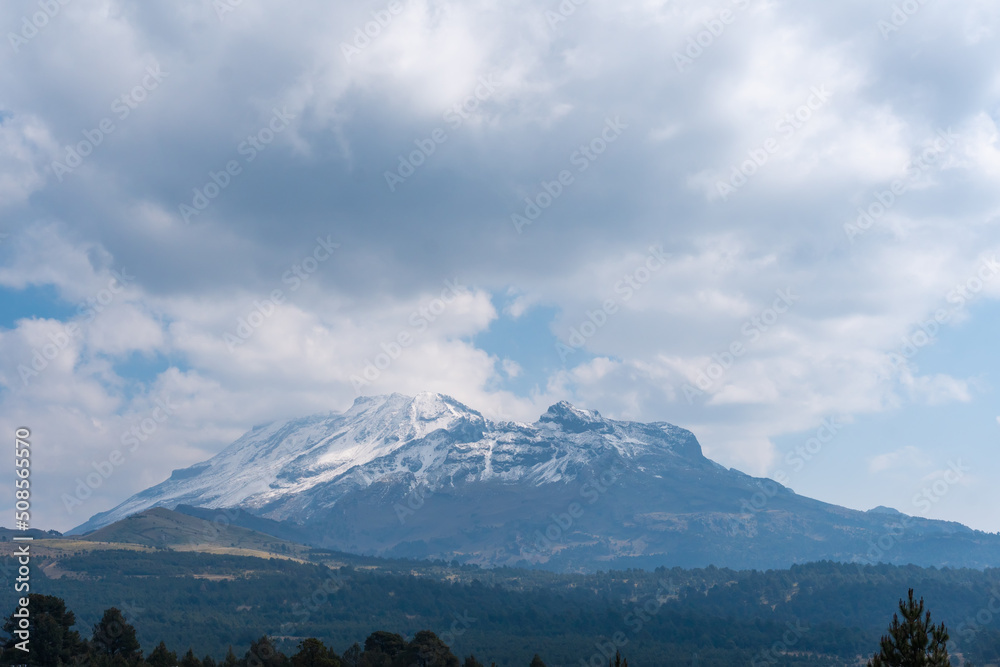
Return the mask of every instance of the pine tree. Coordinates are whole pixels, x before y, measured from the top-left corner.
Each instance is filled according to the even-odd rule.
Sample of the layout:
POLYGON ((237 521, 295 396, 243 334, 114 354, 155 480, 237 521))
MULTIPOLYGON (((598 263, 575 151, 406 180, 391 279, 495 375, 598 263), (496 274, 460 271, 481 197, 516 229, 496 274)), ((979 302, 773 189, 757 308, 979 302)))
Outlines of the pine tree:
POLYGON ((475 658, 474 653, 465 658, 463 663, 463 667, 485 667, 482 663, 475 658))
POLYGON ((176 653, 168 649, 162 640, 157 647, 151 652, 146 661, 150 667, 176 667, 178 660, 176 653))
POLYGON ((937 626, 931 625, 931 615, 929 611, 925 611, 923 598, 916 602, 913 595, 913 589, 908 589, 908 601, 899 600, 899 612, 904 619, 900 623, 899 616, 895 613, 887 635, 883 636, 880 643, 881 650, 869 660, 868 667, 950 667, 951 664, 946 647, 949 635, 943 623, 937 626))
POLYGON ((321 640, 314 638, 308 638, 299 643, 298 652, 292 656, 291 661, 292 667, 341 667, 341 662, 338 656, 331 650, 325 646, 321 640))
POLYGON ((364 652, 369 653, 380 652, 392 658, 405 649, 407 645, 406 641, 400 634, 384 631, 375 631, 365 639, 364 652))
POLYGON ((235 654, 231 645, 230 645, 226 656, 222 665, 224 667, 238 667, 238 659, 235 654))
POLYGON ((95 657, 94 663, 98 665, 111 664, 117 664, 136 665, 142 662, 141 648, 136 636, 135 628, 129 624, 119 609, 112 607, 104 612, 102 618, 93 628, 93 635, 91 641, 91 649, 95 657))
POLYGON ((628 667, 627 659, 623 660, 621 657, 620 652, 616 651, 616 655, 614 661, 612 662, 609 661, 609 667, 628 667))
POLYGON ((17 619, 12 615, 5 620, 2 630, 12 637, 6 643, 5 648, 9 651, 8 656, 17 656, 16 659, 2 660, 6 664, 16 663, 49 667, 56 665, 69 664, 86 653, 86 647, 78 632, 71 629, 76 622, 74 613, 67 610, 64 601, 58 597, 32 593, 28 596, 29 600, 28 608, 30 612, 29 628, 31 635, 30 651, 27 655, 13 648, 19 639, 12 632, 18 626, 17 619))
POLYGON ((543 661, 540 656, 536 653, 533 658, 529 666, 530 667, 547 667, 543 661))
POLYGON ((407 645, 405 650, 398 654, 394 663, 406 667, 461 667, 458 658, 452 653, 447 645, 431 631, 424 630, 416 633, 413 640, 407 645))
POLYGON ((362 650, 359 644, 356 641, 352 646, 347 649, 342 656, 342 663, 344 667, 358 667, 360 663, 360 659, 362 650))
POLYGON ((270 637, 265 635, 256 641, 251 643, 249 650, 246 652, 243 663, 244 665, 256 667, 285 667, 287 660, 286 656, 276 649, 270 637))
POLYGON ((193 649, 189 648, 189 651, 184 655, 183 659, 179 662, 179 667, 203 667, 201 661, 193 654, 193 649))

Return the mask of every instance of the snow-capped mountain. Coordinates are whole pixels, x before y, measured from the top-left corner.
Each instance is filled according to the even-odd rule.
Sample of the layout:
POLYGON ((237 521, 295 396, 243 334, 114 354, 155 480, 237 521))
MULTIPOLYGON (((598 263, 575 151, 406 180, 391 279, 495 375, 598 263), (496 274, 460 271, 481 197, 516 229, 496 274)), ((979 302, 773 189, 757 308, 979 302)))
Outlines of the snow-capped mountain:
POLYGON ((580 468, 606 451, 630 458, 648 451, 709 466, 692 433, 666 423, 646 425, 603 420, 596 411, 580 410, 565 402, 554 405, 534 424, 491 421, 447 395, 424 393, 412 398, 398 394, 358 398, 349 410, 256 426, 209 461, 174 472, 168 480, 133 497, 108 512, 97 515, 79 529, 91 530, 151 507, 184 504, 210 508, 240 507, 274 520, 306 519, 348 492, 366 488, 376 481, 407 479, 414 487, 452 480, 539 484, 572 481, 580 468))
POLYGON ((448 396, 426 393, 411 398, 397 394, 359 398, 345 413, 329 413, 257 426, 208 461, 174 472, 169 479, 94 517, 71 532, 88 532, 149 508, 239 508, 239 516, 275 521, 314 545, 363 553, 456 559, 484 564, 541 564, 564 569, 591 569, 616 563, 642 566, 699 564, 770 566, 820 559, 983 565, 1000 563, 1000 539, 955 524, 912 518, 881 554, 878 540, 906 515, 853 511, 801 497, 778 484, 729 470, 705 458, 693 433, 670 424, 614 421, 561 401, 533 423, 495 422, 448 396))

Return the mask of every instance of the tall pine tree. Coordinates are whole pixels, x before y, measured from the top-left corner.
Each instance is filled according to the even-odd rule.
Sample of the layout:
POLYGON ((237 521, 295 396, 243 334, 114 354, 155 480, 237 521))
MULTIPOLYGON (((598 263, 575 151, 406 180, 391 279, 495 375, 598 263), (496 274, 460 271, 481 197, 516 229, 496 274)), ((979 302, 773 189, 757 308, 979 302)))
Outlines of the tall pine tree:
POLYGON ((359 644, 356 641, 352 646, 347 649, 342 656, 341 660, 343 667, 359 667, 361 658, 362 650, 359 644))
POLYGON ((168 649, 162 640, 158 646, 154 649, 146 659, 147 664, 151 667, 176 667, 178 660, 176 653, 168 649))
POLYGON ((18 626, 18 619, 12 615, 5 620, 2 630, 12 637, 5 643, 6 655, 0 660, 4 664, 24 664, 35 666, 52 667, 71 663, 86 653, 86 646, 77 631, 71 629, 76 622, 74 614, 66 608, 65 602, 57 597, 32 593, 28 596, 30 615, 29 620, 30 642, 29 646, 30 650, 27 654, 14 648, 19 639, 12 634, 18 626))
POLYGON ((949 635, 943 623, 937 626, 931 625, 931 613, 924 610, 924 601, 922 597, 917 603, 914 599, 913 589, 908 589, 908 601, 899 600, 899 612, 903 618, 902 623, 895 613, 887 635, 881 638, 881 650, 869 660, 868 667, 951 667, 946 645, 949 635))
POLYGON ((117 667, 121 665, 137 665, 143 662, 141 648, 136 636, 135 628, 129 624, 119 609, 112 607, 105 611, 100 621, 93 626, 93 633, 91 641, 92 664, 98 667, 113 665, 117 667))
POLYGON ((196 657, 192 649, 189 648, 189 650, 184 656, 179 663, 179 667, 203 667, 201 660, 196 657))

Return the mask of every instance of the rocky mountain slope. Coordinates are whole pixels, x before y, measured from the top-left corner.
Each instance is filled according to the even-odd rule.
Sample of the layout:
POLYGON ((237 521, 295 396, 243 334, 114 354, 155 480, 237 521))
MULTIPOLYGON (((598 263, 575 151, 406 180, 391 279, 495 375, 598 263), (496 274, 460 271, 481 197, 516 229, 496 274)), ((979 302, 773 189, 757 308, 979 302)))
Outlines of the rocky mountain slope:
POLYGON ((71 532, 94 530, 151 507, 195 506, 204 519, 215 509, 235 524, 271 525, 312 545, 356 553, 455 560, 485 565, 533 565, 562 570, 671 566, 783 567, 798 562, 828 560, 984 567, 1000 565, 1000 536, 974 531, 960 524, 922 519, 880 509, 863 513, 805 498, 774 482, 727 469, 705 458, 693 433, 670 424, 615 421, 564 402, 554 405, 534 423, 494 422, 450 397, 432 393, 410 397, 395 395, 359 398, 349 410, 257 426, 210 460, 173 473, 169 479, 94 517, 71 532))

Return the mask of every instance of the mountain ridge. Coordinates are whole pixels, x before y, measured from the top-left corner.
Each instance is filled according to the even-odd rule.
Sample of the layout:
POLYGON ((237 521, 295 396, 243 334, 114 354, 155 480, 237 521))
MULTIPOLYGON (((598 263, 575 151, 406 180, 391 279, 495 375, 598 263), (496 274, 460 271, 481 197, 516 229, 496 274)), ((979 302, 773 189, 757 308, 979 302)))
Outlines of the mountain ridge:
MULTIPOLYGON (((328 412, 287 420, 258 424, 218 454, 204 462, 173 471, 169 479, 138 494, 108 512, 100 513, 69 532, 92 530, 149 507, 156 489, 169 489, 170 502, 211 508, 248 505, 258 509, 339 478, 347 488, 368 485, 372 480, 351 478, 352 470, 374 463, 406 448, 410 450, 394 467, 381 467, 381 476, 429 470, 454 448, 456 459, 482 458, 481 479, 496 476, 512 481, 528 471, 515 468, 499 472, 494 465, 495 451, 483 437, 494 433, 529 435, 532 429, 577 435, 571 444, 584 445, 595 441, 586 434, 601 432, 607 436, 613 423, 634 424, 603 419, 598 412, 579 409, 564 401, 552 406, 533 424, 511 421, 493 421, 446 395, 426 393, 411 397, 398 394, 358 398, 345 413, 328 412), (481 447, 462 447, 481 442, 481 447)), ((675 440, 686 456, 708 463, 692 433, 661 421, 649 427, 660 427, 675 440)), ((565 458, 553 462, 553 469, 537 470, 538 474, 557 481, 566 462, 565 458)), ((416 474, 416 483, 426 482, 426 475, 416 474)), ((506 459, 509 452, 499 452, 497 459, 506 459)), ((639 443, 633 439, 621 445, 639 443)))
POLYGON ((553 405, 533 423, 494 421, 448 396, 426 393, 411 397, 396 394, 360 398, 347 410, 258 425, 209 460, 172 473, 169 478, 71 530, 84 533, 151 507, 194 506, 203 512, 232 507, 250 517, 287 526, 290 534, 307 535, 310 545, 366 555, 455 559, 485 566, 514 565, 588 571, 613 566, 656 567, 660 565, 755 567, 781 567, 810 560, 866 561, 983 567, 1000 565, 1000 538, 958 524, 911 517, 882 506, 864 513, 806 498, 771 480, 752 477, 707 459, 693 433, 666 422, 643 423, 613 420, 563 401, 553 405), (766 491, 763 507, 747 502, 766 491))

